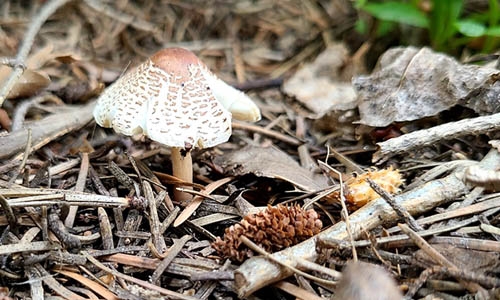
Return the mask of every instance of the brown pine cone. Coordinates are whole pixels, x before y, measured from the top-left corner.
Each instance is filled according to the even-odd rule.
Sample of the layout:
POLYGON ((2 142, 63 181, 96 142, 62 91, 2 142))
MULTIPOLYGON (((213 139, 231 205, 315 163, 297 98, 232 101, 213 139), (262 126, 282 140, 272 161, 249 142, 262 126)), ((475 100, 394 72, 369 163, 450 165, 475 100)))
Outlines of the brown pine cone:
POLYGON ((262 248, 271 253, 296 244, 311 237, 320 232, 322 227, 322 223, 318 215, 313 209, 303 210, 299 205, 291 206, 286 206, 279 204, 275 207, 268 205, 267 209, 256 214, 251 214, 244 217, 242 221, 226 229, 223 240, 219 236, 211 246, 218 251, 221 256, 229 258, 234 261, 242 261, 249 257, 253 256, 253 251, 247 248, 239 239, 240 236, 244 235, 262 248))

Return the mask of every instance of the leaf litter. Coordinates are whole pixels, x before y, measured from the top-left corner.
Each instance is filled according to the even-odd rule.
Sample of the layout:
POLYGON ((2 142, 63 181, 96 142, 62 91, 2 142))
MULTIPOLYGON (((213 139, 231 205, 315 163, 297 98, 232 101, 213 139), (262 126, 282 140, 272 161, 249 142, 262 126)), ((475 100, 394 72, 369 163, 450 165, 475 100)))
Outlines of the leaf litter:
POLYGON ((373 295, 370 274, 389 287, 385 296, 400 300, 403 292, 410 298, 450 295, 487 299, 498 297, 498 214, 500 203, 496 194, 500 156, 496 148, 497 131, 498 71, 492 67, 467 64, 425 48, 403 47, 386 50, 374 71, 366 71, 363 63, 375 49, 346 24, 355 24, 354 8, 346 1, 240 1, 216 7, 212 3, 195 1, 128 3, 76 2, 57 0, 31 3, 25 7, 15 2, 2 3, 1 55, 8 66, 2 66, 0 92, 2 99, 0 150, 0 254, 2 261, 0 296, 5 299, 38 298, 48 295, 71 299, 95 298, 116 299, 227 299, 244 298, 265 299, 271 293, 305 299, 348 298, 359 292, 373 295), (142 136, 125 137, 95 126, 91 114, 96 96, 119 76, 162 47, 185 47, 198 55, 220 77, 244 90, 258 103, 264 119, 257 124, 233 123, 234 134, 228 143, 193 154, 194 183, 187 184, 170 175, 169 150, 142 136), (185 208, 170 197, 178 189, 196 196, 185 208), (217 251, 212 241, 222 241, 225 232, 232 232, 229 251, 217 251), (26 41, 27 29, 44 17, 34 39, 26 41), (239 261, 227 260, 226 253, 251 253, 251 259, 239 254, 239 261), (308 217, 324 224, 309 232, 308 217), (28 57, 17 56, 22 47, 28 57), (307 232, 307 236, 299 238, 295 232, 307 232))

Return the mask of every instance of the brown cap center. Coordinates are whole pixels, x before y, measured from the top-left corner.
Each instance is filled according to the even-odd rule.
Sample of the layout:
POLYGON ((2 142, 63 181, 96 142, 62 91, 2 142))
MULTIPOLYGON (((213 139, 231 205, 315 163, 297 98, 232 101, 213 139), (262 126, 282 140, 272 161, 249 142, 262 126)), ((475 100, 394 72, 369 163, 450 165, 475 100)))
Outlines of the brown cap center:
POLYGON ((189 80, 190 73, 189 68, 190 65, 200 65, 204 66, 204 63, 200 61, 195 54, 188 50, 181 48, 169 48, 158 51, 150 58, 154 65, 160 68, 169 74, 176 76, 181 76, 183 80, 189 80))

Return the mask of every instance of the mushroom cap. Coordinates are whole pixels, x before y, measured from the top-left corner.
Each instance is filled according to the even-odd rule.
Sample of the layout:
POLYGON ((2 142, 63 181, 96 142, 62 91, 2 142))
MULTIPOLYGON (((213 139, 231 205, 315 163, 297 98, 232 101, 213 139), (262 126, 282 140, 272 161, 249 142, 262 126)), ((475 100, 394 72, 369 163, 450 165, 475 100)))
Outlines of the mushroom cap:
POLYGON ((167 146, 180 148, 211 147, 227 141, 231 134, 231 115, 215 97, 210 84, 216 78, 200 60, 190 51, 180 48, 169 48, 158 51, 146 61, 117 80, 98 98, 94 113, 95 120, 100 126, 112 128, 117 132, 126 135, 132 135, 142 133, 151 139, 167 146))

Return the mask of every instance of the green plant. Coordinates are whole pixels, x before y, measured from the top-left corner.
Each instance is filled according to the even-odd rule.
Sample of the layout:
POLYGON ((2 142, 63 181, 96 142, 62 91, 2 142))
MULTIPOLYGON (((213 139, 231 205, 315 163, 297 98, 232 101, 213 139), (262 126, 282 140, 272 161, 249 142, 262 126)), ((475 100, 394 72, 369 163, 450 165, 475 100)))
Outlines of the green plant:
MULTIPOLYGON (((489 7, 487 11, 475 14, 471 14, 465 15, 463 9, 464 0, 431 0, 387 1, 382 1, 356 0, 356 7, 357 9, 365 12, 378 20, 378 27, 375 34, 382 35, 388 34, 394 26, 403 24, 427 30, 432 47, 437 50, 442 51, 451 52, 458 47, 468 43, 474 39, 479 38, 484 38, 481 50, 484 52, 491 52, 498 44, 500 33, 500 12, 499 5, 497 0, 489 0, 489 7), (430 3, 430 9, 422 9, 425 3, 430 3)), ((366 25, 361 18, 356 27, 360 30, 367 29, 366 25)))

